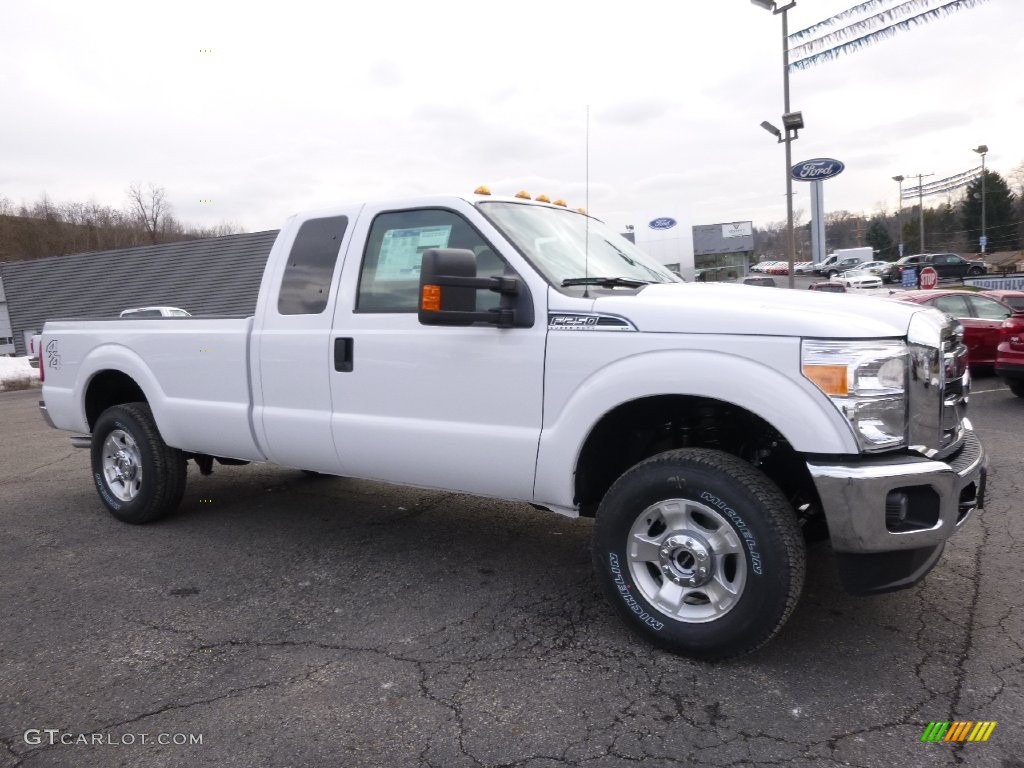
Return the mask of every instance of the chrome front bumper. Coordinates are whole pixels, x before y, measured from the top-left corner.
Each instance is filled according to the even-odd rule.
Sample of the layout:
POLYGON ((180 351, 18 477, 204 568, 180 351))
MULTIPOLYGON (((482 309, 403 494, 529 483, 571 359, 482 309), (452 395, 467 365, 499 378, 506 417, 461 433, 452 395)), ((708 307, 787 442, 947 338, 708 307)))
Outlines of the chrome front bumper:
POLYGON ((807 463, 823 506, 833 549, 838 553, 858 554, 939 548, 977 509, 983 508, 987 460, 983 447, 966 419, 963 447, 944 462, 910 455, 894 457, 865 457, 849 462, 811 461, 807 463), (916 510, 909 521, 897 522, 893 502, 902 496, 911 500, 916 510))

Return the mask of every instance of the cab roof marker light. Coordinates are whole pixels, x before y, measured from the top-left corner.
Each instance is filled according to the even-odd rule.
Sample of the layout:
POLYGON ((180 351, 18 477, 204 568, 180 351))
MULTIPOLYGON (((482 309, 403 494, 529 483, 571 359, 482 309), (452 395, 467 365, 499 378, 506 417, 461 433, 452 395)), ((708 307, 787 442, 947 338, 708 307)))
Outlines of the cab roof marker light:
POLYGON ((567 202, 563 199, 559 198, 554 201, 553 202, 554 205, 562 207, 567 207, 567 202))
POLYGON ((539 202, 550 203, 551 201, 548 195, 542 193, 534 199, 539 202))
POLYGON ((515 198, 526 199, 532 199, 530 193, 525 190, 521 190, 515 194, 515 198))
POLYGON ((492 195, 491 191, 489 187, 485 185, 480 185, 474 190, 474 194, 481 195, 492 195))

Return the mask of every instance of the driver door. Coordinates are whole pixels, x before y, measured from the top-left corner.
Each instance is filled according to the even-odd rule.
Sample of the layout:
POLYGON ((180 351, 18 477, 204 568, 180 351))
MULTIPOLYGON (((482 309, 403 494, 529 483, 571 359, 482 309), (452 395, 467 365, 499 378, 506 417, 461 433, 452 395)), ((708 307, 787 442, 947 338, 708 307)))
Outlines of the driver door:
MULTIPOLYGON (((340 346, 346 359, 338 360, 330 374, 333 409, 331 425, 342 471, 353 476, 530 501, 542 418, 543 378, 546 331, 546 292, 533 291, 536 320, 533 327, 502 329, 491 326, 421 326, 417 317, 421 252, 429 248, 467 248, 477 254, 478 275, 515 273, 482 230, 488 229, 473 212, 431 207, 391 210, 366 206, 352 239, 365 247, 346 261, 333 327, 336 349, 340 346)), ((497 303, 497 294, 478 292, 478 310, 497 303)))

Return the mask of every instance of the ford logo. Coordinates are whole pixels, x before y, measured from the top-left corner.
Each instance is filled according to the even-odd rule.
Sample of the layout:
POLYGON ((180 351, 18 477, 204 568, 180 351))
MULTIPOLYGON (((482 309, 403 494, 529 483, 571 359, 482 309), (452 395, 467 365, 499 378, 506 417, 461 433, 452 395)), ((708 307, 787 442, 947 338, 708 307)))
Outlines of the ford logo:
POLYGON ((793 179, 801 181, 815 181, 828 179, 838 175, 844 170, 845 166, 843 162, 830 158, 818 158, 796 163, 791 169, 791 175, 793 179))
POLYGON ((648 223, 649 228, 657 230, 666 230, 676 226, 677 222, 676 220, 670 217, 660 217, 652 220, 648 223))

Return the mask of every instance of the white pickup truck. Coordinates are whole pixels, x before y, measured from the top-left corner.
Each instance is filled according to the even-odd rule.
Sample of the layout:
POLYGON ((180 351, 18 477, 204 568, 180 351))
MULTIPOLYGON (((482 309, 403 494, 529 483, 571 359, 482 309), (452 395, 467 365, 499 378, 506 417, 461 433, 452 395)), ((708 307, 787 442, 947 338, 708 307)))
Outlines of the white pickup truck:
POLYGON ((593 562, 611 602, 633 628, 663 648, 705 659, 749 653, 774 637, 795 607, 805 578, 805 539, 828 536, 846 589, 863 595, 912 585, 933 567, 948 539, 983 502, 986 459, 965 412, 969 383, 961 327, 936 310, 868 298, 717 284, 687 284, 597 220, 559 205, 477 194, 355 204, 291 217, 282 229, 269 256, 254 316, 50 321, 42 334, 43 415, 52 426, 79 433, 72 441, 91 448, 92 474, 103 505, 125 523, 147 523, 174 510, 183 496, 189 458, 207 472, 212 463, 271 462, 298 469, 523 501, 569 516, 593 517, 593 562))

